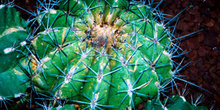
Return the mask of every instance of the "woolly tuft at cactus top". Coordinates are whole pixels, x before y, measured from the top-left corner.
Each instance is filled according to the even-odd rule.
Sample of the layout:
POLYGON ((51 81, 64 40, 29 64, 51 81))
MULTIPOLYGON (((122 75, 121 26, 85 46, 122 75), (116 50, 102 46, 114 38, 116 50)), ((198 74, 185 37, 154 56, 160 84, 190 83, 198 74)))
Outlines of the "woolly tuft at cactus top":
POLYGON ((189 104, 183 96, 175 95, 169 96, 164 100, 160 100, 162 96, 166 96, 166 89, 172 88, 176 85, 175 80, 180 80, 198 87, 197 85, 186 81, 180 78, 179 71, 186 66, 176 63, 173 59, 184 54, 180 52, 178 40, 194 33, 177 38, 172 34, 175 30, 175 26, 170 26, 180 13, 171 19, 167 19, 157 8, 162 1, 158 3, 142 1, 110 0, 50 0, 48 1, 37 1, 37 11, 26 10, 10 2, 0 6, 0 11, 1 17, 0 24, 0 57, 1 61, 0 76, 0 100, 6 109, 8 109, 7 104, 12 98, 21 98, 23 101, 36 104, 45 109, 75 109, 76 106, 82 109, 102 109, 129 110, 137 108, 138 103, 146 102, 144 109, 194 109, 208 109, 204 107, 189 104), (23 20, 14 7, 22 9, 31 15, 27 21, 23 20))

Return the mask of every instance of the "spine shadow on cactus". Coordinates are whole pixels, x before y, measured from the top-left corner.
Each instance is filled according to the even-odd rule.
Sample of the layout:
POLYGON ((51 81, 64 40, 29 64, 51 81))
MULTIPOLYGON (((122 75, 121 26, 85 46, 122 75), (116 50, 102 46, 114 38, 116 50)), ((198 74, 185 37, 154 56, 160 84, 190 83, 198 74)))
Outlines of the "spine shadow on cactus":
MULTIPOLYGON (((20 9, 24 10, 34 18, 29 20, 30 31, 26 34, 27 39, 25 45, 18 49, 25 55, 20 61, 17 67, 12 69, 22 69, 18 70, 27 76, 24 78, 19 78, 26 84, 30 83, 31 89, 31 96, 29 96, 30 104, 34 103, 46 109, 48 104, 50 108, 72 108, 67 104, 77 104, 83 109, 135 109, 138 104, 144 101, 149 101, 145 106, 154 108, 156 102, 163 109, 172 109, 177 102, 186 103, 178 97, 180 96, 171 96, 170 100, 176 100, 176 102, 168 101, 167 107, 159 100, 162 95, 166 96, 166 89, 176 87, 175 80, 179 80, 205 90, 202 88, 181 78, 179 71, 187 65, 182 66, 176 62, 172 59, 184 55, 178 45, 180 39, 199 32, 199 31, 180 37, 176 38, 173 34, 175 27, 170 26, 175 20, 185 9, 171 19, 165 18, 161 12, 157 8, 162 2, 162 0, 153 8, 154 1, 146 5, 145 1, 104 0, 50 0, 48 1, 37 1, 37 12, 28 11, 19 6, 14 5, 20 9), (59 6, 58 9, 53 7, 59 6), (35 25, 37 22, 38 26, 35 25)), ((5 97, 12 94, 2 95, 0 91, 0 97, 5 105, 5 97)), ((186 107, 193 108, 189 103, 186 107)))

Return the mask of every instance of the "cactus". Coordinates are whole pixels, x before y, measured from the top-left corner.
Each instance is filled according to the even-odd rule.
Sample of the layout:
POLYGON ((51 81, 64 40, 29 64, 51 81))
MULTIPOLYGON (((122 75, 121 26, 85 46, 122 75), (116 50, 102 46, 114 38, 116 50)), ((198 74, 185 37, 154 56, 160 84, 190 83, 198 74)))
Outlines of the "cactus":
POLYGON ((198 106, 195 104, 191 104, 188 102, 186 100, 183 96, 175 95, 174 95, 170 97, 166 103, 166 106, 165 106, 159 101, 157 99, 149 100, 147 102, 145 105, 145 106, 144 110, 149 110, 147 109, 153 110, 151 109, 156 110, 176 110, 174 109, 181 110, 209 110, 206 107, 202 106, 198 106))
POLYGON ((24 40, 25 40, 28 35, 28 34, 25 29, 26 25, 27 27, 27 22, 23 20, 20 16, 20 15, 16 10, 15 8, 4 6, 6 5, 0 5, 0 13, 1 17, 0 26, 0 58, 1 62, 0 75, 0 84, 1 84, 0 88, 1 92, 0 91, 0 96, 9 97, 20 97, 20 96, 27 88, 29 84, 30 83, 21 84, 22 81, 27 77, 20 68, 18 64, 17 59, 22 59, 22 51, 26 51, 25 50, 21 48, 20 49, 21 45, 25 45, 23 41, 24 40), (19 48, 20 50, 17 49, 19 48))
POLYGON ((162 15, 156 9, 142 1, 112 0, 56 0, 48 2, 39 2, 37 13, 31 13, 35 17, 30 20, 28 27, 24 21, 17 15, 4 14, 7 13, 17 13, 14 8, 10 8, 9 12, 3 12, 8 10, 8 6, 2 5, 0 10, 2 14, 4 19, 8 19, 14 21, 1 21, 1 23, 6 23, 6 27, 1 28, 1 47, 1 58, 4 63, 4 70, 0 71, 0 100, 12 97, 21 96, 30 85, 31 91, 31 95, 35 94, 36 97, 31 97, 30 100, 36 100, 38 105, 45 107, 37 101, 51 100, 50 104, 57 108, 69 109, 74 106, 69 104, 77 104, 83 109, 114 109, 118 110, 133 109, 141 102, 151 100, 159 97, 162 89, 172 82, 179 70, 179 66, 176 66, 172 59, 178 47, 174 42, 175 39, 170 29, 167 25, 173 20, 168 21, 164 23, 162 15), (5 31, 11 29, 11 25, 13 28, 21 26, 23 30, 5 35, 5 31), (10 46, 15 42, 19 43, 15 46, 10 46), (60 8, 53 8, 58 5, 60 8), (38 26, 32 25, 37 23, 38 26))

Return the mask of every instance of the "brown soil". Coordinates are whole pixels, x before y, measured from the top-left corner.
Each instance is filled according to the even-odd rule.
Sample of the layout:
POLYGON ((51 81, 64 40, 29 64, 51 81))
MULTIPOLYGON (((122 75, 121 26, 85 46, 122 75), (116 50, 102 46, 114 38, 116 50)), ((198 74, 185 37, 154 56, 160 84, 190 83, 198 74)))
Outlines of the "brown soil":
MULTIPOLYGON (((207 90, 211 92, 211 94, 205 91, 193 86, 188 85, 187 89, 189 89, 190 94, 186 97, 189 102, 191 94, 195 98, 202 94, 203 94, 202 103, 199 105, 203 105, 209 108, 213 107, 216 110, 220 110, 220 59, 219 55, 220 47, 220 18, 219 20, 220 14, 220 0, 167 0, 162 3, 160 7, 162 12, 174 16, 184 9, 184 8, 188 7, 179 17, 179 21, 177 27, 176 36, 181 36, 203 29, 203 31, 183 39, 180 46, 183 50, 192 51, 185 55, 185 60, 183 65, 188 63, 189 61, 193 62, 180 72, 182 75, 186 75, 184 79, 190 82, 194 83, 207 90)), ((184 88, 185 83, 179 82, 179 88, 184 88)))

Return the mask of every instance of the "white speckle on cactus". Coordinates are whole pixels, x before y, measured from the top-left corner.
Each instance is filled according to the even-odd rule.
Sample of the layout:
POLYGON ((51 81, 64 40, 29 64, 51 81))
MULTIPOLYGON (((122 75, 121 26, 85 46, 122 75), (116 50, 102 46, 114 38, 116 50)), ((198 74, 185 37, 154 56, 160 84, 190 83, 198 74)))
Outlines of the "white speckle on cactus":
MULTIPOLYGON (((132 106, 129 106, 125 109, 128 110, 132 110, 131 107, 132 106)), ((131 105, 131 100, 130 103, 131 105)))
POLYGON ((170 73, 172 76, 176 74, 174 73, 176 72, 172 71, 170 73))
MULTIPOLYGON (((91 108, 95 108, 97 104, 97 102, 95 101, 97 101, 99 96, 99 92, 95 94, 95 96, 92 101, 90 105, 91 108)), ((93 94, 94 94, 94 93, 93 92, 93 94)))
POLYGON ((14 73, 17 75, 23 75, 24 73, 19 71, 15 69, 13 69, 14 73))
POLYGON ((16 49, 13 47, 8 47, 10 48, 5 48, 4 51, 5 54, 8 54, 14 51, 16 49))
POLYGON ((10 34, 16 31, 18 31, 18 29, 14 28, 10 28, 6 30, 1 34, 3 35, 0 35, 0 37, 10 34))
POLYGON ((143 38, 148 41, 152 41, 148 38, 147 37, 143 38))
POLYGON ((47 57, 44 58, 40 61, 43 63, 50 60, 51 58, 47 56, 47 57))
POLYGON ((51 29, 47 29, 42 32, 39 34, 44 34, 45 35, 49 33, 51 29))
POLYGON ((151 21, 147 18, 145 18, 144 17, 143 22, 148 22, 151 21))
POLYGON ((160 87, 160 85, 158 81, 156 81, 155 84, 157 87, 160 87))
POLYGON ((182 96, 179 97, 182 98, 183 101, 186 102, 186 99, 182 96))
POLYGON ((73 65, 68 73, 69 74, 74 74, 76 68, 75 65, 73 65))
POLYGON ((166 51, 164 49, 163 54, 169 56, 167 57, 171 58, 171 54, 170 54, 166 51))
POLYGON ((98 100, 99 94, 99 92, 95 94, 95 100, 98 100))
POLYGON ((24 94, 22 93, 18 93, 20 94, 14 94, 14 98, 17 98, 21 96, 22 95, 24 94))
POLYGON ((127 79, 126 82, 128 87, 128 91, 127 92, 130 98, 131 96, 132 98, 132 93, 133 89, 132 85, 129 79, 127 79))
POLYGON ((42 85, 45 83, 39 77, 36 77, 36 76, 38 76, 38 74, 35 76, 36 77, 36 80, 37 82, 42 85))
POLYGON ((160 26, 164 27, 163 28, 164 30, 165 28, 164 24, 160 24, 158 23, 155 25, 160 26))
POLYGON ((104 68, 105 64, 106 63, 102 62, 100 64, 100 70, 103 70, 104 68))
POLYGON ((126 63, 124 58, 122 57, 119 58, 124 68, 125 67, 126 67, 127 64, 126 63))
POLYGON ((87 53, 82 53, 81 58, 83 59, 87 57, 87 53))
POLYGON ((63 107, 60 105, 57 107, 55 108, 58 110, 59 110, 63 107))
POLYGON ((103 78, 103 74, 104 73, 100 72, 97 77, 97 82, 100 83, 101 83, 101 82, 103 78))
POLYGON ((71 81, 72 77, 72 76, 74 72, 72 73, 70 73, 66 75, 64 81, 65 83, 69 83, 71 81))
POLYGON ((75 70, 78 68, 73 65, 68 73, 65 77, 64 81, 65 83, 69 83, 71 81, 72 77, 75 72, 75 70))
POLYGON ((107 22, 110 22, 111 19, 109 18, 112 18, 113 14, 108 14, 106 18, 107 18, 107 22))
POLYGON ((0 38, 3 36, 10 34, 17 31, 27 31, 23 28, 18 26, 19 27, 13 28, 15 27, 9 28, 2 33, 2 35, 0 35, 0 38))
POLYGON ((27 44, 27 43, 28 42, 24 41, 19 44, 22 46, 23 46, 27 44))
POLYGON ((164 110, 168 110, 164 105, 164 108, 163 106, 164 110))
POLYGON ((68 74, 67 74, 64 81, 65 83, 69 83, 71 79, 71 76, 68 74))
POLYGON ((56 10, 52 9, 50 9, 50 13, 52 14, 56 14, 58 12, 56 10))
POLYGON ((0 96, 0 100, 3 100, 3 98, 4 97, 0 96))
POLYGON ((6 6, 4 5, 0 5, 0 9, 6 6))

